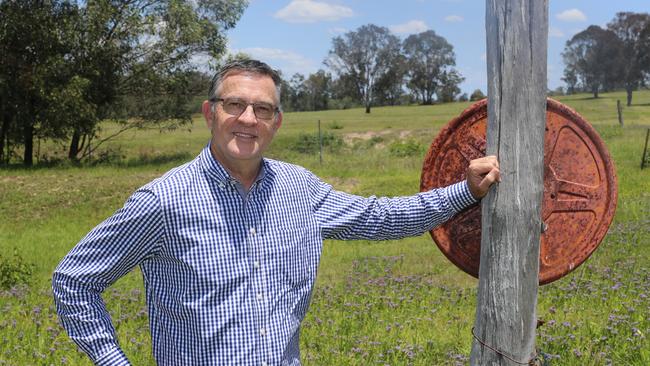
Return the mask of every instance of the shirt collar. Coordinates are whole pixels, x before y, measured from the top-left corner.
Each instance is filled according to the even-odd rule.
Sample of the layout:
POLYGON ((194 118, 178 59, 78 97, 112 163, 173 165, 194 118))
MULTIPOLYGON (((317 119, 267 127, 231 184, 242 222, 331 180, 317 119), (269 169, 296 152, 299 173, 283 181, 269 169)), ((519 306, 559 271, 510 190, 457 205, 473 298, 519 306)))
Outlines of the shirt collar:
MULTIPOLYGON (((218 183, 227 184, 232 184, 236 181, 223 166, 223 165, 212 156, 211 149, 211 143, 210 141, 200 154, 199 158, 202 166, 207 175, 218 183)), ((264 179, 264 178, 269 175, 270 169, 270 165, 265 157, 263 158, 261 168, 255 181, 259 186, 264 179)))

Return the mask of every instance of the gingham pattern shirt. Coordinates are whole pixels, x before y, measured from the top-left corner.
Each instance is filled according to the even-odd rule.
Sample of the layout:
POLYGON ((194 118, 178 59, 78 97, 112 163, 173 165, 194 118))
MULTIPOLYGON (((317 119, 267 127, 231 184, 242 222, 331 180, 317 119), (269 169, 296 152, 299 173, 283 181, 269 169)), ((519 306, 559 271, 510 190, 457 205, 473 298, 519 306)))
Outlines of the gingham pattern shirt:
POLYGON ((73 339, 97 365, 129 365, 128 360, 119 347, 111 321, 101 297, 102 291, 139 264, 145 284, 154 357, 159 365, 299 365, 299 329, 308 308, 320 258, 323 239, 390 239, 419 235, 433 228, 475 201, 464 182, 407 197, 389 198, 361 197, 337 191, 303 168, 270 159, 263 159, 263 173, 243 197, 236 187, 236 182, 212 156, 208 146, 192 161, 171 171, 136 191, 116 213, 91 231, 60 263, 53 276, 53 289, 60 321, 73 339))

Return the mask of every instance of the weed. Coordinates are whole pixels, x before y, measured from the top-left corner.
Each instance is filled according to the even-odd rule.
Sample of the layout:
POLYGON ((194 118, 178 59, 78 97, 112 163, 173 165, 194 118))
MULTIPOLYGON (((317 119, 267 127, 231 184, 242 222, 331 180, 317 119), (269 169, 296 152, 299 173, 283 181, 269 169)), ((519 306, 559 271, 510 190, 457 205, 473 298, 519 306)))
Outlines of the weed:
MULTIPOLYGON (((297 137, 291 144, 291 149, 304 154, 313 154, 319 151, 319 138, 318 134, 310 134, 300 133, 297 137)), ((334 153, 338 152, 343 145, 343 140, 337 135, 330 132, 323 132, 321 138, 323 147, 328 149, 328 151, 334 153)))
POLYGON ((30 281, 34 265, 25 261, 19 253, 17 248, 14 248, 13 252, 13 256, 6 258, 0 254, 0 288, 5 289, 9 289, 15 286, 20 285, 28 284, 30 281))
POLYGON ((337 121, 335 120, 329 123, 328 123, 327 127, 334 130, 343 129, 344 126, 340 123, 337 121))
POLYGON ((424 147, 417 142, 413 140, 408 140, 406 141, 397 141, 392 143, 389 147, 389 151, 391 156, 398 157, 408 157, 420 155, 424 153, 424 147))

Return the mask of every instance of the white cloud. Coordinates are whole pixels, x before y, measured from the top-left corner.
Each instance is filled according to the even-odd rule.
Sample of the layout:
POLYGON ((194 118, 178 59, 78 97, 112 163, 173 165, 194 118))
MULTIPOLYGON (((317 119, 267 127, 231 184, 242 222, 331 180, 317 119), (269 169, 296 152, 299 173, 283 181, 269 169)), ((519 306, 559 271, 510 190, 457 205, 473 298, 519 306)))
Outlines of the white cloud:
POLYGON ((560 13, 556 14, 556 18, 562 21, 569 22, 583 22, 587 20, 586 16, 583 12, 578 9, 573 8, 575 9, 572 9, 566 10, 560 13))
POLYGON ((351 17, 355 14, 352 9, 346 6, 330 4, 323 2, 308 0, 294 0, 285 7, 274 14, 274 17, 290 23, 312 23, 322 21, 335 21, 347 17, 351 17))
POLYGON ((412 20, 402 24, 389 26, 389 29, 393 32, 399 34, 407 34, 420 33, 428 30, 429 28, 426 23, 420 20, 412 20))
POLYGON ((316 68, 313 61, 300 54, 285 50, 272 48, 252 47, 250 48, 245 48, 229 51, 232 53, 242 52, 254 58, 270 64, 275 68, 279 68, 283 71, 284 77, 289 77, 297 72, 307 75, 305 74, 313 73, 316 68))
POLYGON ((461 16, 455 15, 449 15, 444 18, 445 21, 450 22, 461 22, 465 19, 461 16))
POLYGON ((565 36, 563 32, 558 28, 553 27, 549 27, 548 33, 549 37, 552 37, 561 38, 565 36))

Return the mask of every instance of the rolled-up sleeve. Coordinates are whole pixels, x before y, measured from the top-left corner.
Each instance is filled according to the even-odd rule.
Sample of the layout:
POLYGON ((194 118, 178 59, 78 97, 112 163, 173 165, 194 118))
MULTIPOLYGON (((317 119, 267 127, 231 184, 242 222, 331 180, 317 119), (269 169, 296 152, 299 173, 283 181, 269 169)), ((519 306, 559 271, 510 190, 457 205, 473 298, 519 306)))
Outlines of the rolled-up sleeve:
POLYGON ((164 237, 164 222, 159 199, 150 191, 142 189, 135 192, 115 214, 97 226, 80 241, 63 259, 57 267, 53 275, 53 292, 58 315, 61 323, 75 343, 98 365, 127 365, 130 364, 119 346, 111 320, 101 296, 105 289, 140 263, 159 251, 164 237))

